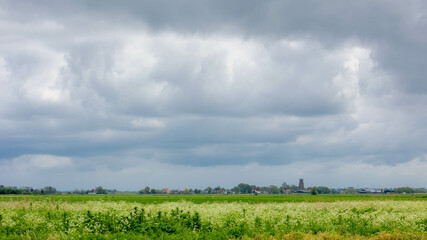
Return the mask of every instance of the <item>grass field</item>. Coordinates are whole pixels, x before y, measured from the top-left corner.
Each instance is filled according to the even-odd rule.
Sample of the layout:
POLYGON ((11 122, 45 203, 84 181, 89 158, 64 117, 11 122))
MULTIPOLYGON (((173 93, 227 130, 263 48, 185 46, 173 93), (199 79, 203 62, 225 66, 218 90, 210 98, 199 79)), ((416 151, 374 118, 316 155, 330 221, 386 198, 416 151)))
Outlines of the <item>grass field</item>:
POLYGON ((172 195, 137 195, 127 196, 110 195, 80 196, 70 195, 42 196, 0 196, 0 239, 427 239, 427 195, 374 195, 370 196, 352 195, 257 195, 172 195))
POLYGON ((396 201, 427 201, 427 194, 396 194, 384 195, 386 194, 358 195, 351 194, 349 195, 342 194, 328 195, 304 195, 300 194, 288 195, 248 195, 244 194, 228 195, 150 195, 120 195, 112 194, 110 195, 0 195, 0 201, 43 201, 47 200, 56 201, 77 202, 94 201, 100 200, 109 201, 119 201, 134 202, 146 204, 183 201, 186 201, 194 203, 235 202, 258 203, 269 203, 273 202, 277 203, 284 202, 324 202, 347 201, 381 201, 385 200, 396 201))

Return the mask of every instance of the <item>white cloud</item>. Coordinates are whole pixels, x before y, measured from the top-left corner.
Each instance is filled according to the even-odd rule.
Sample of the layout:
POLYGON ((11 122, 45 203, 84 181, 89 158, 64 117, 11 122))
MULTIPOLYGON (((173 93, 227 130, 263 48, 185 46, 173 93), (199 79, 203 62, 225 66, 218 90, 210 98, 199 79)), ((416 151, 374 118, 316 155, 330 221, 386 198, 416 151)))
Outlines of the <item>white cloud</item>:
MULTIPOLYGON (((364 61, 373 61, 369 58, 368 50, 354 46, 350 48, 338 48, 333 51, 324 48, 316 41, 306 41, 302 44, 285 39, 274 40, 256 39, 241 39, 234 36, 216 35, 202 36, 172 32, 148 33, 143 34, 139 33, 127 33, 113 39, 117 44, 107 51, 102 47, 91 48, 92 53, 82 52, 74 52, 69 55, 66 65, 62 66, 65 82, 73 96, 80 99, 74 103, 85 103, 98 110, 110 111, 135 115, 143 114, 160 115, 170 114, 243 115, 276 114, 299 115, 325 114, 338 113, 347 109, 347 105, 352 103, 358 95, 358 87, 357 71, 353 68, 364 61), (359 61, 360 63, 348 65, 349 61, 359 61)), ((95 37, 87 42, 99 40, 95 37)))
POLYGON ((136 128, 155 128, 164 127, 164 123, 162 120, 154 118, 136 118, 131 121, 131 125, 136 128))
POLYGON ((20 168, 29 168, 27 169, 35 168, 44 170, 51 169, 68 167, 72 166, 72 162, 70 158, 61 156, 48 155, 38 154, 33 154, 29 155, 22 155, 17 158, 11 160, 11 164, 20 168))

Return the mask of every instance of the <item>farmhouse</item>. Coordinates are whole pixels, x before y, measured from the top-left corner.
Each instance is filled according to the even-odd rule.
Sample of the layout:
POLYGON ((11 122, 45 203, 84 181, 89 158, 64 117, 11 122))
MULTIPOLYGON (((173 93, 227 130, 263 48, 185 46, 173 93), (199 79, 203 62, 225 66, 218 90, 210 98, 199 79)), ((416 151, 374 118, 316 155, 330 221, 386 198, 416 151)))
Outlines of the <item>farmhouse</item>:
POLYGON ((396 193, 395 190, 389 189, 384 190, 384 193, 387 194, 391 194, 396 193))
POLYGON ((252 193, 256 195, 261 194, 261 191, 256 190, 252 190, 252 193))

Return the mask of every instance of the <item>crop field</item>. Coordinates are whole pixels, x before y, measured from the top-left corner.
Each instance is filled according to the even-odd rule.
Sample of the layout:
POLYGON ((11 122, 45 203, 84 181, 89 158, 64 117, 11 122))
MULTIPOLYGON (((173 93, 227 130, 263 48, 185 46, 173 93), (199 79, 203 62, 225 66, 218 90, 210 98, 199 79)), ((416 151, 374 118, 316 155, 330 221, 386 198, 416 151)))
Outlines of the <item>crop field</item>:
POLYGON ((0 196, 0 239, 427 239, 427 200, 424 195, 365 196, 355 195, 351 196, 329 195, 322 196, 280 195, 261 195, 257 196, 245 195, 222 196, 214 195, 166 196, 118 196, 114 195, 92 196, 59 195, 55 196, 0 196))
POLYGON ((225 202, 229 203, 234 202, 259 203, 266 203, 295 202, 324 202, 347 201, 378 201, 382 200, 399 201, 427 201, 427 194, 375 194, 357 195, 353 194, 317 195, 305 195, 301 194, 281 195, 252 195, 244 194, 222 195, 209 194, 185 195, 124 195, 112 194, 104 195, 99 195, 0 195, 0 201, 56 201, 77 202, 96 201, 100 200, 107 201, 117 201, 134 202, 146 204, 151 204, 169 202, 186 201, 194 203, 206 203, 225 202))

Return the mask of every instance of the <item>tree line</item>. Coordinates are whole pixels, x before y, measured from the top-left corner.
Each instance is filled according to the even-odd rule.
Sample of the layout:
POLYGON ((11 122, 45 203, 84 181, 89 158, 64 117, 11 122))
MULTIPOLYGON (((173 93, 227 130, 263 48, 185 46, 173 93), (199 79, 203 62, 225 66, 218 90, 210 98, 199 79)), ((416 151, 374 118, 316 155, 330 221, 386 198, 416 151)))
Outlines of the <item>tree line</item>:
POLYGON ((48 186, 38 189, 34 189, 30 187, 24 187, 20 188, 14 187, 5 187, 4 185, 0 185, 0 194, 33 194, 38 195, 49 194, 53 194, 57 193, 57 191, 54 187, 48 186))
MULTIPOLYGON (((219 186, 215 187, 208 187, 204 189, 199 189, 185 188, 184 190, 180 190, 176 189, 167 191, 166 189, 155 189, 148 186, 138 191, 139 194, 166 194, 164 193, 173 194, 248 194, 255 193, 272 194, 276 194, 295 193, 300 190, 298 186, 294 185, 290 185, 283 183, 280 187, 275 185, 265 186, 260 186, 252 185, 244 183, 241 183, 236 186, 232 188, 224 188, 219 186)), ((323 186, 315 187, 318 194, 326 194, 333 193, 333 191, 327 187, 323 186)), ((306 191, 311 191, 312 188, 307 188, 306 191)))
MULTIPOLYGON (((175 189, 166 191, 166 189, 155 189, 148 186, 138 191, 139 194, 249 194, 253 193, 272 194, 289 194, 301 192, 302 189, 305 193, 311 193, 312 195, 323 194, 337 194, 341 193, 346 194, 352 194, 359 193, 361 189, 343 189, 339 191, 330 188, 325 186, 317 186, 301 189, 295 185, 290 185, 283 183, 280 187, 275 185, 265 186, 260 186, 252 185, 244 183, 241 183, 236 186, 231 188, 225 188, 218 186, 214 188, 210 186, 204 189, 198 189, 186 188, 183 190, 175 189)), ((418 188, 402 187, 397 188, 391 188, 387 190, 392 190, 396 193, 406 193, 410 194, 415 193, 427 193, 427 189, 418 188)))
MULTIPOLYGON (((279 187, 274 185, 266 186, 257 186, 244 183, 241 183, 236 186, 231 188, 224 188, 219 186, 215 187, 208 187, 204 189, 199 189, 185 188, 184 190, 174 189, 171 190, 167 189, 159 189, 151 188, 148 186, 138 191, 139 194, 250 194, 254 193, 271 194, 288 194, 297 193, 302 190, 297 186, 284 183, 279 187)), ((15 187, 5 187, 4 185, 0 185, 0 194, 32 194, 36 195, 51 194, 57 194, 58 192, 53 186, 47 186, 43 188, 36 189, 29 187, 23 187, 19 188, 15 187)), ((360 189, 344 189, 338 193, 335 189, 331 189, 325 186, 316 186, 303 189, 305 193, 310 193, 314 195, 319 194, 335 194, 337 193, 352 194, 358 193, 360 189)), ((65 192, 68 194, 114 194, 118 191, 115 189, 112 190, 103 188, 101 185, 93 189, 76 189, 71 192, 65 192)), ((397 188, 389 188, 394 192, 400 194, 405 193, 409 194, 418 193, 427 193, 427 189, 404 187, 397 188)))
MULTIPOLYGON (((55 188, 51 186, 47 186, 43 188, 37 189, 30 187, 23 187, 19 188, 14 186, 8 187, 3 186, 5 185, 0 185, 0 195, 9 194, 22 194, 29 195, 31 194, 36 195, 55 194, 59 193, 55 188)), ((117 190, 104 189, 102 186, 99 186, 95 188, 90 190, 86 190, 82 189, 80 190, 76 189, 72 192, 67 192, 65 193, 72 194, 91 194, 89 193, 98 194, 113 194, 117 192, 117 190)))

